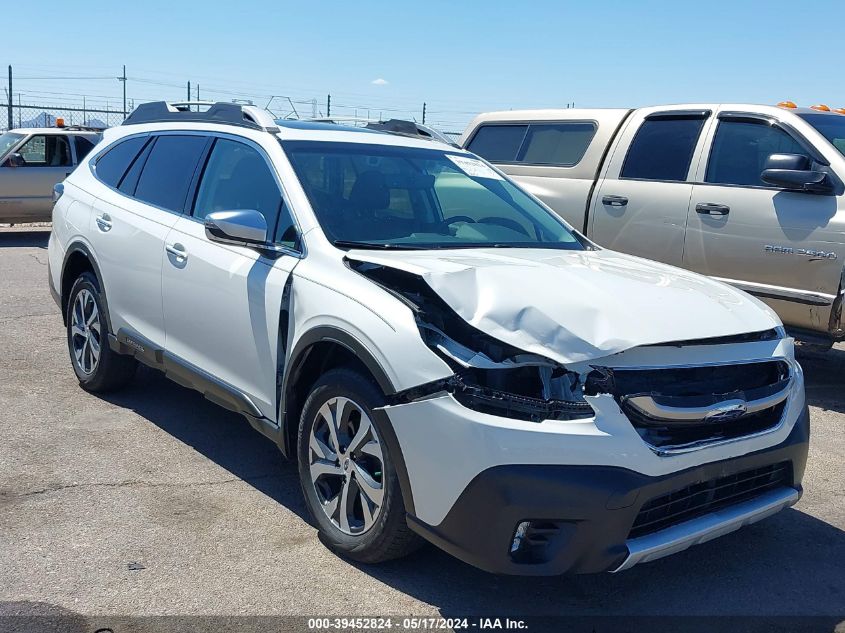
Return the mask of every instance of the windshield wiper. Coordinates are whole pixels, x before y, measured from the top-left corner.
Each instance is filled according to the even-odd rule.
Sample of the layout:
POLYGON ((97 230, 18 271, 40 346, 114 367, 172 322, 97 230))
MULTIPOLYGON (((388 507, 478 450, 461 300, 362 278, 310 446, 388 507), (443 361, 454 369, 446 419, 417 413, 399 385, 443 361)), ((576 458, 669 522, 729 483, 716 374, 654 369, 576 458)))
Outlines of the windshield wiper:
POLYGON ((356 241, 346 240, 334 240, 332 245, 342 248, 378 249, 413 250, 423 250, 429 247, 406 243, 376 243, 356 241))

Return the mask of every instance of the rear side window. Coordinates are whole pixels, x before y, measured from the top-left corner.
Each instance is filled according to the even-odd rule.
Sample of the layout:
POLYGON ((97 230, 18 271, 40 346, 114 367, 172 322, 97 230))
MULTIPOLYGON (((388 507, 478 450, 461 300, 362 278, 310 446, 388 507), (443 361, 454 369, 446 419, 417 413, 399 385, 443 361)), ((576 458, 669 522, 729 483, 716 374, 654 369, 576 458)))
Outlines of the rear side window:
POLYGON ((196 168, 208 140, 205 136, 162 135, 157 138, 145 163, 135 191, 135 198, 171 211, 179 212, 183 210, 187 194, 196 168))
POLYGON ((719 124, 714 138, 706 173, 705 181, 709 183, 772 187, 760 179, 766 161, 772 153, 806 154, 806 150, 791 136, 783 130, 764 122, 733 121, 721 120, 719 124))
POLYGON ((97 178, 107 185, 116 188, 127 169, 146 141, 146 137, 133 137, 118 143, 99 158, 96 163, 94 169, 97 178))
POLYGON ((668 117, 647 119, 642 124, 633 139, 622 169, 620 178, 669 181, 682 181, 686 180, 695 147, 705 120, 703 117, 668 117))
POLYGON ((75 142, 77 163, 81 162, 86 155, 94 148, 94 143, 86 137, 80 136, 74 137, 75 142))
POLYGON ((581 160, 596 132, 596 125, 591 122, 568 122, 564 123, 533 123, 529 125, 491 125, 480 128, 470 143, 468 149, 492 162, 560 166, 574 166, 581 160))

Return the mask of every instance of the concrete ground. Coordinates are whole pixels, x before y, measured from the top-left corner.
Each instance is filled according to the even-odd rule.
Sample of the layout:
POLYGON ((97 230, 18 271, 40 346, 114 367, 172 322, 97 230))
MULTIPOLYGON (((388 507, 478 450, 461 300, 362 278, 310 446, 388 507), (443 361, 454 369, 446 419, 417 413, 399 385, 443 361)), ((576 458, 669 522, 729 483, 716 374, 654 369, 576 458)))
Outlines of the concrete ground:
POLYGON ((349 564, 320 545, 301 498, 295 468, 243 420, 149 370, 142 370, 130 389, 102 398, 80 390, 69 362, 61 319, 47 287, 47 229, 4 229, 0 231, 0 612, 33 609, 86 614, 139 614, 458 615, 465 614, 548 615, 775 614, 845 616, 845 348, 803 357, 812 422, 812 440, 803 498, 795 508, 726 537, 624 573, 564 578, 511 578, 485 574, 429 546, 408 559, 373 567, 349 564))

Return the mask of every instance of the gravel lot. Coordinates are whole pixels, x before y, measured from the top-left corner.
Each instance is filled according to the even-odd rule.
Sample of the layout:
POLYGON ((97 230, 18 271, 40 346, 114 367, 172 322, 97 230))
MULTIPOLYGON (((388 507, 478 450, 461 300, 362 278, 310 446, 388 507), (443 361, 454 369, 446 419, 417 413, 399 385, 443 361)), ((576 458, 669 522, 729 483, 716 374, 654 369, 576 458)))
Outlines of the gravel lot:
POLYGON ((812 419, 812 440, 804 497, 797 506, 759 524, 675 556, 622 573, 566 578, 517 578, 489 576, 429 546, 409 559, 375 567, 348 564, 323 548, 306 517, 294 467, 243 420, 147 369, 128 390, 101 399, 79 389, 67 356, 63 325, 46 283, 48 228, 0 230, 0 613, 30 610, 98 615, 123 614, 490 615, 701 614, 796 615, 845 616, 845 393, 845 348, 802 355, 812 419))

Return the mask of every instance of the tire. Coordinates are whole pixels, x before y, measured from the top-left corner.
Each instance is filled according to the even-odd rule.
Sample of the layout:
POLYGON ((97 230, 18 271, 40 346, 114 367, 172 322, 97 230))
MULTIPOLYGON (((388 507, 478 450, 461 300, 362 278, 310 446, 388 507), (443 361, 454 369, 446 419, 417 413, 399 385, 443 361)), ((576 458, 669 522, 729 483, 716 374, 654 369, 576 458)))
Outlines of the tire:
POLYGON ((342 368, 329 371, 314 385, 304 405, 297 438, 297 450, 300 481, 307 506, 318 527, 321 539, 334 552, 359 562, 377 563, 405 556, 422 545, 422 539, 409 528, 406 521, 406 510, 392 455, 385 440, 388 431, 384 426, 389 423, 382 413, 374 414, 374 409, 384 404, 384 396, 371 381, 354 370, 342 368), (330 425, 340 411, 339 424, 335 425, 332 439, 330 425), (345 494, 347 501, 345 514, 343 500, 345 494), (315 479, 312 473, 319 473, 315 479))
POLYGON ((71 289, 67 306, 67 342, 72 365, 81 387, 90 392, 100 393, 118 389, 126 385, 134 376, 138 364, 134 358, 118 354, 111 349, 108 342, 108 327, 101 290, 97 279, 91 272, 84 272, 75 281, 71 289))

